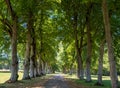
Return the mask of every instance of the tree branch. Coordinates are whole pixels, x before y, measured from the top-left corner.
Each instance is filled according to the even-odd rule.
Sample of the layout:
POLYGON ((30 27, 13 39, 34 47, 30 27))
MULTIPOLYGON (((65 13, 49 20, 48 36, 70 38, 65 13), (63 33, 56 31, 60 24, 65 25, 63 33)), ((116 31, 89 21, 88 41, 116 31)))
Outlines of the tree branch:
POLYGON ((1 22, 9 28, 4 31, 8 32, 11 37, 12 37, 12 26, 8 20, 6 19, 0 19, 1 22))
POLYGON ((16 16, 16 14, 13 9, 11 5, 11 4, 10 0, 5 0, 7 6, 10 13, 12 17, 12 19, 13 21, 16 16))

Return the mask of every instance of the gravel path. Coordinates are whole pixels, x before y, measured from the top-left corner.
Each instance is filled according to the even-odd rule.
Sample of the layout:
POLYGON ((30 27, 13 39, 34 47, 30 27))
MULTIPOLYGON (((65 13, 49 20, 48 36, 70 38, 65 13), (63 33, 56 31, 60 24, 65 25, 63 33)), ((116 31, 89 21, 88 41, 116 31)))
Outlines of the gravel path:
POLYGON ((43 88, 69 88, 65 81, 64 80, 63 76, 61 75, 57 75, 51 78, 45 83, 43 88))

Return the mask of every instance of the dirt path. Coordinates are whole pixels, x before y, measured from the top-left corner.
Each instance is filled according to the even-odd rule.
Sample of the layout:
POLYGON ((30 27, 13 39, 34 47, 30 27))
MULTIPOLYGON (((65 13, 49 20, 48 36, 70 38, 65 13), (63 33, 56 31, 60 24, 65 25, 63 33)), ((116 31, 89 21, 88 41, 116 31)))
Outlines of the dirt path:
POLYGON ((63 76, 59 74, 60 75, 56 75, 51 78, 44 84, 42 88, 69 88, 65 81, 64 80, 63 76))

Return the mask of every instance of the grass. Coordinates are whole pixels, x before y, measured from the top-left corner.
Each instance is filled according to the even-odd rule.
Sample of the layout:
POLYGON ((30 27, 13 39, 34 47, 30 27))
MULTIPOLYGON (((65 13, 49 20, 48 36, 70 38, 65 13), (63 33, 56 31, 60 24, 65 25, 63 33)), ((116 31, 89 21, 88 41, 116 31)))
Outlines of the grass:
MULTIPOLYGON (((0 88, 36 88, 41 86, 43 82, 45 82, 49 78, 55 74, 50 74, 46 76, 33 78, 30 80, 21 80, 22 78, 23 73, 21 72, 19 72, 19 80, 18 78, 19 81, 15 83, 7 84, 9 83, 4 83, 5 81, 9 79, 10 75, 10 73, 11 72, 7 71, 2 72, 4 71, 1 72, 0 70, 0 88)), ((104 86, 94 86, 94 85, 97 81, 97 76, 96 75, 92 75, 92 81, 90 83, 86 83, 85 80, 80 80, 75 76, 77 75, 64 75, 66 79, 69 79, 73 81, 76 85, 80 86, 81 86, 81 85, 86 87, 84 88, 111 88, 111 84, 110 77, 108 76, 103 76, 103 82, 104 86)), ((120 81, 119 83, 120 86, 120 81)), ((120 76, 119 79, 120 80, 120 76)))
MULTIPOLYGON (((8 71, 0 71, 0 84, 5 82, 6 81, 10 78, 10 72, 8 71)), ((19 75, 18 81, 19 80, 23 79, 22 78, 23 73, 21 72, 18 73, 19 75)))
POLYGON ((9 79, 10 75, 10 72, 0 72, 0 88, 37 88, 43 85, 44 82, 48 80, 48 78, 52 77, 53 74, 50 74, 45 76, 33 78, 30 80, 21 80, 22 78, 22 74, 24 73, 20 72, 19 73, 19 80, 17 82, 13 83, 4 83, 5 81, 9 79))
MULTIPOLYGON (((77 75, 68 75, 64 77, 70 79, 73 81, 78 85, 88 86, 86 87, 91 88, 111 88, 111 84, 110 77, 108 76, 103 76, 103 82, 104 86, 95 86, 95 84, 97 81, 97 75, 92 75, 92 81, 88 83, 84 80, 80 80, 75 76, 77 75)), ((120 81, 119 83, 120 86, 120 81)), ((118 79, 120 80, 120 78, 118 79)))
POLYGON ((48 79, 45 77, 49 77, 47 76, 42 76, 44 77, 39 77, 33 78, 30 80, 21 80, 17 82, 13 83, 8 83, 0 84, 0 88, 37 88, 43 85, 45 81, 45 79, 48 79))

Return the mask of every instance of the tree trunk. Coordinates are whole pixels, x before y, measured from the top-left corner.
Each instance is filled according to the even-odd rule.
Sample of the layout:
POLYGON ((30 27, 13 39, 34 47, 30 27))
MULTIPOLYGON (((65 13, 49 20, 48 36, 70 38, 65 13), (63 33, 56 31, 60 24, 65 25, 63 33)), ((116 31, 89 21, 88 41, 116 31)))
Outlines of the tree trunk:
POLYGON ((39 55, 39 59, 38 68, 38 73, 40 77, 42 74, 42 66, 41 55, 39 55))
POLYGON ((11 43, 12 51, 12 60, 11 73, 10 81, 12 82, 16 82, 18 79, 18 64, 17 51, 17 18, 15 18, 14 22, 12 23, 14 23, 12 31, 12 37, 11 41, 12 45, 11 43))
POLYGON ((46 64, 44 60, 42 58, 42 75, 45 75, 46 74, 46 70, 44 69, 46 69, 45 65, 46 67, 45 63, 46 64))
POLYGON ((72 75, 73 73, 73 67, 71 67, 69 71, 69 74, 72 75))
POLYGON ((34 20, 34 16, 32 11, 30 9, 29 14, 29 28, 30 26, 29 30, 31 35, 30 36, 31 41, 30 42, 31 47, 30 58, 30 76, 31 78, 36 77, 37 73, 38 75, 37 68, 37 63, 36 59, 37 61, 36 56, 36 41, 35 36, 36 38, 35 33, 35 29, 33 28, 34 20))
POLYGON ((91 35, 90 31, 91 33, 90 28, 90 24, 88 19, 87 24, 87 54, 86 67, 86 81, 89 82, 91 81, 91 74, 90 70, 91 64, 91 60, 92 48, 91 35))
POLYGON ((35 50, 36 47, 34 41, 35 43, 34 39, 35 38, 32 39, 31 52, 30 65, 30 76, 31 78, 36 77, 36 73, 35 75, 36 71, 36 50, 35 52, 36 48, 35 50))
POLYGON ((88 9, 86 15, 86 19, 87 33, 87 53, 86 66, 86 82, 90 82, 91 80, 91 73, 90 69, 91 65, 91 60, 92 50, 92 46, 91 33, 91 29, 90 25, 91 27, 90 22, 90 17, 92 6, 92 5, 90 2, 88 5, 88 9))
POLYGON ((110 26, 109 17, 108 13, 107 4, 106 0, 103 0, 102 4, 103 16, 104 24, 105 26, 105 30, 106 40, 108 48, 108 55, 110 67, 110 74, 111 80, 112 88, 118 88, 118 81, 117 74, 116 65, 114 64, 116 64, 114 56, 114 50, 112 46, 112 38, 110 30, 110 26))
MULTIPOLYGON (((26 44, 25 60, 24 60, 24 73, 23 73, 23 79, 30 79, 30 77, 29 77, 29 66, 30 66, 30 42, 29 42, 29 38, 26 44)), ((28 37, 29 35, 27 34, 28 37)), ((30 38, 30 37, 29 37, 30 38)))
POLYGON ((32 21, 31 18, 32 18, 31 15, 30 15, 27 26, 28 27, 27 30, 28 28, 27 34, 26 38, 27 36, 26 40, 27 38, 26 43, 26 50, 25 54, 24 67, 23 79, 30 79, 29 72, 30 62, 30 58, 31 44, 31 27, 32 29, 31 24, 32 26, 31 21, 32 21))
POLYGON ((33 62, 34 61, 30 60, 30 78, 34 78, 34 67, 33 62))
POLYGON ((83 68, 82 64, 81 51, 78 44, 79 44, 78 40, 79 42, 78 38, 77 29, 77 22, 78 18, 77 20, 78 14, 75 10, 74 15, 74 19, 73 26, 75 39, 75 44, 77 55, 77 74, 78 78, 83 79, 84 79, 83 72, 82 73, 83 68))
POLYGON ((8 10, 10 13, 12 20, 11 28, 12 32, 11 41, 12 55, 12 61, 11 65, 12 63, 11 68, 11 74, 10 79, 6 82, 16 82, 18 79, 18 64, 17 51, 17 31, 18 27, 17 26, 18 20, 17 16, 12 7, 11 4, 10 0, 5 0, 6 4, 8 8, 8 10))
MULTIPOLYGON (((80 79, 84 79, 84 74, 83 63, 81 55, 82 54, 82 50, 83 40, 83 36, 81 36, 80 44, 80 48, 78 49, 78 53, 80 58, 79 61, 80 59, 79 65, 80 63, 80 69, 79 67, 80 71, 80 79)), ((83 34, 83 31, 82 32, 83 34)))
POLYGON ((98 72, 98 80, 97 85, 103 85, 102 82, 102 78, 103 72, 102 74, 103 66, 103 61, 104 49, 105 40, 104 38, 101 42, 100 47, 100 54, 99 59, 98 72))
POLYGON ((40 76, 38 70, 38 62, 36 56, 35 58, 35 73, 36 77, 39 77, 40 76))

